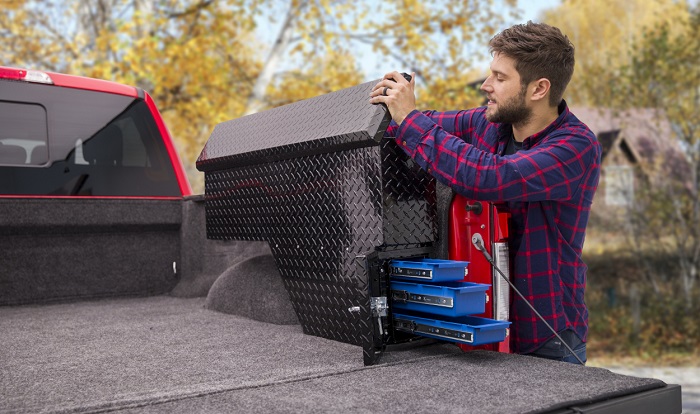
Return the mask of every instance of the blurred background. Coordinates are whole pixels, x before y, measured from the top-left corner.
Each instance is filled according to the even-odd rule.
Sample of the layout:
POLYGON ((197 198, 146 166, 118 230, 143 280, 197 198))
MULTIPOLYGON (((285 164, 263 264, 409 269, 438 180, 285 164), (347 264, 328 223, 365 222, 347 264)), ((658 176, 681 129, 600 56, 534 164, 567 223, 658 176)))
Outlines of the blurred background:
POLYGON ((385 0, 381 2, 358 0, 72 0, 0 0, 0 61, 3 65, 107 79, 147 89, 160 108, 188 172, 195 193, 203 193, 203 175, 194 168, 196 159, 216 123, 381 78, 389 70, 416 72, 419 108, 443 110, 471 108, 484 101, 477 88, 487 75, 490 59, 486 42, 496 33, 510 25, 531 20, 558 26, 577 47, 575 74, 565 96, 574 113, 595 131, 604 148, 602 180, 594 203, 584 256, 590 268, 587 295, 590 312, 589 361, 595 365, 700 366, 700 192, 700 8, 697 1, 655 0, 461 0, 385 0))

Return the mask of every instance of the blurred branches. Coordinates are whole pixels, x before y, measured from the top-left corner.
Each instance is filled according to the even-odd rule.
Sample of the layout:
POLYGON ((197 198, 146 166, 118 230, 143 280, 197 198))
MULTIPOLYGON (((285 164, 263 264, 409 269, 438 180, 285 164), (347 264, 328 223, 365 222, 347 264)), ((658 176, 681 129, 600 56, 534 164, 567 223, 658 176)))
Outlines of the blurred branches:
POLYGON ((466 84, 472 80, 474 58, 465 44, 479 42, 486 54, 486 42, 502 23, 504 11, 514 13, 514 0, 502 2, 471 0, 456 2, 445 0, 389 0, 380 3, 367 1, 295 0, 284 1, 254 0, 78 0, 64 2, 53 0, 7 0, 0 18, 0 36, 5 46, 0 52, 0 58, 5 65, 67 73, 116 81, 144 88, 154 97, 172 133, 196 191, 202 191, 201 176, 194 168, 194 161, 210 132, 217 123, 250 113, 358 84, 366 79, 359 63, 367 58, 358 49, 377 53, 387 58, 374 64, 383 71, 398 70, 418 73, 425 88, 452 92, 445 100, 435 93, 419 94, 419 105, 439 109, 470 106, 478 102, 477 94, 466 84))
POLYGON ((672 126, 672 138, 678 139, 685 154, 685 159, 678 160, 666 154, 660 154, 659 161, 653 166, 659 179, 646 188, 644 201, 647 208, 638 209, 631 218, 644 237, 637 237, 635 242, 654 249, 670 249, 678 257, 681 293, 686 302, 687 310, 692 308, 692 291, 697 281, 700 265, 700 7, 695 7, 686 18, 671 23, 662 22, 646 30, 639 43, 632 50, 631 63, 620 68, 619 81, 616 85, 616 95, 625 96, 625 100, 615 99, 616 105, 627 107, 632 105, 653 108, 666 117, 672 126))
POLYGON ((687 3, 667 0, 657 2, 595 1, 588 2, 568 1, 561 7, 565 12, 559 15, 549 14, 554 24, 561 23, 577 46, 577 71, 569 93, 577 104, 612 109, 622 114, 627 110, 644 110, 654 118, 649 120, 659 126, 653 134, 664 130, 667 136, 653 139, 665 145, 657 145, 653 156, 640 161, 639 167, 644 172, 634 189, 635 201, 617 223, 625 232, 630 247, 642 261, 650 256, 675 257, 677 261, 676 271, 646 263, 644 275, 656 292, 684 298, 686 309, 691 309, 700 266, 700 8, 690 9, 687 3), (596 20, 604 13, 627 18, 596 20), (615 19, 616 24, 601 24, 615 19), (629 8, 627 15, 622 8, 629 8))
POLYGON ((608 107, 612 105, 611 100, 619 96, 613 94, 618 68, 630 64, 643 33, 661 24, 672 28, 688 20, 688 6, 684 1, 668 0, 661 0, 650 2, 646 0, 563 0, 561 5, 545 12, 542 21, 560 28, 569 38, 576 48, 576 69, 566 94, 566 98, 569 103, 578 106, 584 105, 608 107))

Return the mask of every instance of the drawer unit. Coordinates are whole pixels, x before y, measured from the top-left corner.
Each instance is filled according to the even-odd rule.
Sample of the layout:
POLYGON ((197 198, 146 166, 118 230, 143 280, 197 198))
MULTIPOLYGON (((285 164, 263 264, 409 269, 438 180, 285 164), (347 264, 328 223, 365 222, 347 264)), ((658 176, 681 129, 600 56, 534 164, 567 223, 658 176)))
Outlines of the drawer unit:
POLYGON ((396 330, 447 341, 473 345, 480 345, 504 341, 506 335, 506 331, 511 322, 497 321, 491 319, 469 316, 439 320, 405 314, 393 313, 394 326, 396 330))
POLYGON ((466 282, 448 282, 430 285, 391 280, 391 299, 394 309, 420 312, 452 317, 483 313, 485 308, 486 295, 489 285, 466 282))
POLYGON ((505 339, 510 322, 472 316, 485 313, 489 284, 464 282, 469 262, 432 259, 408 259, 404 260, 392 260, 389 265, 390 283, 390 301, 392 310, 394 330, 468 345, 481 345, 500 342, 505 339))
POLYGON ((454 282, 463 280, 466 275, 466 268, 469 263, 464 261, 456 261, 437 259, 429 259, 398 260, 392 260, 390 267, 390 276, 395 279, 400 279, 433 283, 438 282, 454 282))

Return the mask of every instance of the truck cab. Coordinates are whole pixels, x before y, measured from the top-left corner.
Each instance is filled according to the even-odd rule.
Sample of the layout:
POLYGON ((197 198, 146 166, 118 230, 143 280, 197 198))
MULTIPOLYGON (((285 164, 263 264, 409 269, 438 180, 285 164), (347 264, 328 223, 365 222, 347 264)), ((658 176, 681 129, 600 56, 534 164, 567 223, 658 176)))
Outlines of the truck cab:
POLYGON ((67 197, 178 197, 191 194, 191 190, 169 134, 151 97, 141 89, 107 81, 47 72, 0 67, 0 147, 0 196, 67 197))

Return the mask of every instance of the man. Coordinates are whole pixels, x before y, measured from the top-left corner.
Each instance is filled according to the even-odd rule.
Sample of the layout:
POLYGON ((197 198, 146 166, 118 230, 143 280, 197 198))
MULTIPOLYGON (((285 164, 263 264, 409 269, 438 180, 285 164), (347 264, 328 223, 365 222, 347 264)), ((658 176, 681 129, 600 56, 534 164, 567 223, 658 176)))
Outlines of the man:
MULTIPOLYGON (((571 113, 562 97, 574 69, 574 47, 558 28, 529 22, 505 30, 490 40, 489 45, 492 56, 491 73, 480 88, 488 98, 487 106, 465 111, 443 112, 418 112, 415 108, 415 75, 409 83, 397 72, 389 73, 372 90, 369 102, 386 104, 394 121, 387 132, 407 154, 437 179, 469 199, 503 203, 511 215, 511 233, 510 250, 513 263, 515 286, 584 362, 586 358, 585 345, 588 327, 588 312, 584 300, 587 268, 581 257, 590 208, 599 178, 601 148, 593 133, 571 113)), ((571 362, 578 361, 522 300, 515 294, 512 316, 515 352, 571 362)))

